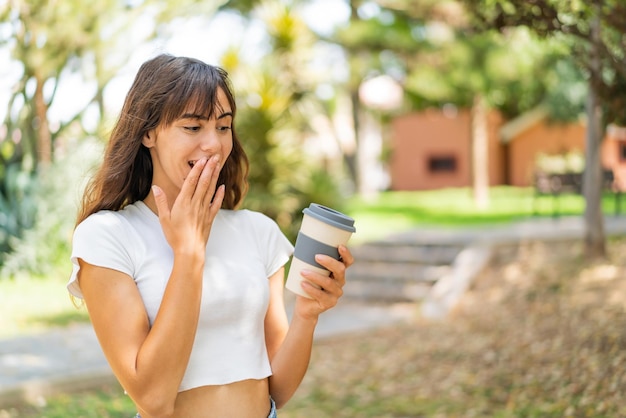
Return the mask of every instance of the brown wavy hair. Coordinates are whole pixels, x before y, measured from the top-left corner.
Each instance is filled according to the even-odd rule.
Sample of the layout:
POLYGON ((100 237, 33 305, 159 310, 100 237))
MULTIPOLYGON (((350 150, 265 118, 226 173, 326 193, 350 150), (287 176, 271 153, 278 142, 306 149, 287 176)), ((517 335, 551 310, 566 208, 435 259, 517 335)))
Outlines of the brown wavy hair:
MULTIPOLYGON (((146 198, 149 193, 152 181, 153 167, 149 151, 141 142, 147 132, 160 126, 168 126, 191 108, 197 113, 211 117, 219 106, 217 92, 221 89, 226 95, 234 117, 237 109, 232 88, 227 72, 222 69, 192 58, 162 54, 146 62, 141 66, 127 95, 117 122, 114 127, 104 153, 103 163, 87 185, 78 214, 77 224, 92 214, 102 210, 120 210, 127 205, 146 198)), ((221 206, 226 209, 235 209, 241 202, 247 190, 248 159, 232 125, 233 148, 220 173, 218 184, 226 184, 226 193, 221 206)))

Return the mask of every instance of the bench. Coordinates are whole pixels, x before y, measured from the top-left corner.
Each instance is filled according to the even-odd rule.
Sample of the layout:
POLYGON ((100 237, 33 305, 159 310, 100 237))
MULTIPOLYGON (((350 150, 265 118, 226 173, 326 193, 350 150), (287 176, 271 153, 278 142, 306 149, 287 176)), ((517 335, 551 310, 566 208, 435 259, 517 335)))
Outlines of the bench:
MULTIPOLYGON (((582 194, 583 177, 583 173, 561 173, 557 174, 541 172, 536 172, 534 178, 534 187, 535 193, 533 201, 533 211, 536 216, 538 214, 537 207, 537 201, 539 196, 549 195, 553 197, 552 202, 553 211, 552 216, 559 217, 559 196, 562 194, 582 194)), ((614 193, 615 199, 615 215, 621 214, 621 189, 617 184, 612 170, 603 170, 602 179, 602 190, 614 193)))

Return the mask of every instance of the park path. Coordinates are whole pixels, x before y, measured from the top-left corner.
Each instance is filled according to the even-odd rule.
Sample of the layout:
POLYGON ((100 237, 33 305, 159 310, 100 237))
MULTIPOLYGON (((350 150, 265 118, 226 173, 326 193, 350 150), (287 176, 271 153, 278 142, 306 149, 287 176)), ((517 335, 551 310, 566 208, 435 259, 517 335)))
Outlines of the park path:
MULTIPOLYGON (((67 328, 52 330, 38 334, 0 340, 0 409, 25 401, 39 403, 49 394, 92 388, 115 381, 101 351, 94 333, 89 325, 75 325, 67 328)), ((459 229, 426 228, 399 233, 385 239, 397 244, 442 243, 487 246, 510 244, 526 240, 575 240, 584 237, 584 226, 581 217, 562 217, 558 218, 531 218, 505 225, 459 229)), ((350 332, 357 332, 413 319, 418 315, 416 303, 398 302, 375 303, 370 300, 349 297, 336 307, 322 315, 318 324, 315 337, 320 339, 350 332)), ((607 216, 605 220, 605 229, 608 236, 626 235, 626 216, 607 216)), ((287 295, 288 309, 292 306, 293 298, 287 295)))

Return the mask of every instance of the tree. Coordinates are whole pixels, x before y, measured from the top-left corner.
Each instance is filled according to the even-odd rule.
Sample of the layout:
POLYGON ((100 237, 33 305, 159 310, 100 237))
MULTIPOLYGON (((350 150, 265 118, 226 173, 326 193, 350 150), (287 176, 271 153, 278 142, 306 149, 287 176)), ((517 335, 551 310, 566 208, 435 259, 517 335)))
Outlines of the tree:
POLYGON ((317 99, 314 93, 318 78, 315 72, 310 71, 315 37, 304 21, 296 5, 284 1, 267 0, 252 8, 248 16, 263 24, 267 35, 263 43, 268 49, 262 58, 252 63, 245 62, 239 47, 233 46, 221 59, 221 64, 231 75, 239 104, 236 127, 238 135, 244 143, 248 156, 251 161, 249 177, 250 189, 243 204, 247 208, 260 211, 275 219, 281 228, 290 238, 295 239, 304 207, 313 202, 335 207, 339 204, 337 187, 318 161, 309 159, 302 150, 306 137, 312 130, 310 125, 317 108, 317 99))
MULTIPOLYGON (((471 134, 473 187, 476 205, 480 207, 487 207, 489 186, 486 119, 490 109, 498 109, 506 116, 516 115, 535 106, 546 94, 540 75, 545 69, 545 62, 553 55, 551 46, 543 43, 523 30, 510 31, 503 35, 480 33, 470 26, 465 12, 458 1, 388 0, 377 0, 368 2, 351 1, 352 17, 348 25, 339 29, 330 40, 343 47, 349 59, 351 76, 347 88, 352 98, 354 127, 357 132, 362 111, 356 92, 367 77, 378 74, 388 74, 400 81, 405 89, 408 107, 419 110, 428 107, 439 107, 449 104, 472 109, 472 129, 471 134), (362 17, 360 11, 363 6, 371 7, 374 3, 379 9, 378 16, 362 17)), ((355 165, 349 154, 346 161, 355 165)), ((354 173, 357 184, 360 178, 354 173)))
POLYGON ((516 26, 525 26, 544 37, 565 37, 571 44, 572 53, 580 67, 586 72, 589 83, 587 109, 588 129, 586 139, 586 159, 583 190, 586 203, 584 220, 585 224, 585 245, 587 257, 606 257, 606 239, 604 233, 604 223, 601 208, 601 184, 600 145, 607 122, 618 121, 619 116, 624 114, 623 101, 614 97, 623 97, 626 74, 626 63, 623 52, 626 48, 626 39, 623 35, 626 27, 626 3, 620 0, 596 0, 592 2, 583 2, 564 0, 531 0, 523 2, 515 2, 508 0, 464 0, 476 23, 478 28, 488 29, 493 28, 503 31, 516 26), (615 90, 620 89, 621 95, 615 90), (607 116, 613 120, 607 120, 607 116))
POLYGON ((62 136, 85 137, 99 132, 88 132, 80 122, 85 109, 80 109, 74 114, 66 114, 62 120, 50 121, 50 111, 66 81, 73 77, 79 79, 87 87, 81 91, 80 101, 97 108, 99 121, 103 120, 105 112, 103 94, 105 87, 127 61, 138 45, 157 36, 163 23, 183 13, 212 12, 223 2, 218 0, 203 2, 192 8, 196 2, 192 0, 167 1, 149 0, 138 2, 121 2, 117 0, 99 0, 90 2, 88 6, 77 0, 63 0, 52 2, 44 0, 10 0, 0 4, 0 48, 10 51, 12 62, 20 70, 7 107, 6 117, 0 126, 0 211, 3 215, 0 220, 0 262, 11 249, 10 241, 23 235, 23 231, 33 226, 37 205, 34 200, 40 175, 44 177, 54 158, 54 151, 62 136))
POLYGON ((80 69, 80 60, 86 53, 95 35, 94 28, 108 6, 103 1, 84 8, 77 2, 63 2, 52 4, 45 1, 21 1, 15 0, 3 4, 0 8, 0 19, 3 23, 0 38, 0 45, 10 50, 21 71, 9 101, 3 127, 3 135, 0 139, 2 152, 0 156, 0 201, 5 221, 0 228, 4 233, 0 241, 5 253, 10 249, 8 243, 11 237, 19 237, 24 230, 32 226, 35 211, 34 196, 38 179, 37 173, 45 170, 52 162, 54 141, 79 115, 74 115, 66 122, 54 127, 49 123, 48 112, 55 99, 62 76, 80 69))
POLYGON ((7 137, 17 132, 29 143, 23 152, 32 152, 36 166, 49 164, 53 157, 54 140, 72 123, 80 117, 81 111, 52 129, 48 119, 48 111, 52 105, 63 77, 82 72, 84 81, 95 81, 96 87, 86 103, 97 105, 101 116, 104 112, 102 93, 104 88, 126 62, 137 46, 156 37, 163 23, 187 13, 213 13, 223 1, 202 2, 199 6, 194 0, 174 1, 164 1, 120 2, 116 0, 99 0, 90 3, 89 8, 79 1, 67 0, 52 3, 45 0, 12 0, 0 6, 0 21, 4 30, 0 32, 0 45, 10 49, 12 56, 22 67, 22 73, 13 92, 9 106, 21 107, 23 111, 9 112, 5 123, 8 127, 7 137), (142 21, 142 30, 137 30, 133 22, 142 21))
POLYGON ((477 207, 487 207, 489 199, 488 194, 489 183, 487 143, 487 116, 492 109, 496 109, 506 118, 514 117, 534 107, 544 99, 546 92, 544 76, 550 72, 548 63, 554 59, 553 46, 541 41, 524 29, 511 30, 505 34, 477 33, 466 24, 449 28, 449 35, 438 44, 436 49, 423 58, 428 65, 416 66, 409 76, 407 87, 413 97, 420 100, 420 106, 431 105, 442 106, 449 102, 461 108, 470 108, 471 122, 472 174, 474 198, 477 207))
POLYGON ((349 71, 349 76, 343 87, 350 101, 354 140, 355 146, 345 151, 343 157, 357 192, 364 191, 362 170, 366 169, 359 160, 361 141, 360 137, 363 114, 365 110, 362 105, 359 93, 362 85, 369 77, 391 73, 393 78, 403 77, 406 70, 406 62, 423 48, 425 41, 417 39, 412 32, 415 28, 422 27, 436 7, 436 1, 408 2, 402 7, 398 7, 392 2, 368 2, 360 0, 349 0, 350 16, 347 25, 338 29, 327 41, 334 43, 342 47, 346 54, 349 71), (359 9, 366 4, 380 8, 377 15, 363 17, 359 9), (409 14, 407 10, 414 12, 409 14))

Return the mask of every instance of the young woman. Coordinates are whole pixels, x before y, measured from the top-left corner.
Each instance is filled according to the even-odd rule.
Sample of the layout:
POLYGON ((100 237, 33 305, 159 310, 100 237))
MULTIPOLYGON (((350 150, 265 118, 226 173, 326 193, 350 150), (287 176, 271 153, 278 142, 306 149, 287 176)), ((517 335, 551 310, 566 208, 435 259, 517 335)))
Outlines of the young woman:
POLYGON ((115 375, 138 409, 137 418, 201 418, 214 417, 255 418, 276 417, 276 409, 284 405, 297 389, 307 369, 318 315, 335 305, 342 294, 346 268, 354 261, 350 251, 340 246, 341 262, 320 254, 315 260, 331 272, 330 278, 309 271, 301 274, 321 289, 303 281, 303 288, 313 299, 297 297, 291 324, 287 319, 283 299, 284 266, 294 249, 273 221, 260 213, 237 209, 245 193, 248 161, 234 128, 236 105, 226 72, 191 58, 160 55, 142 65, 128 94, 106 149, 103 162, 85 192, 73 239, 73 270, 68 286, 69 292, 85 301, 94 328, 105 355, 115 375))

